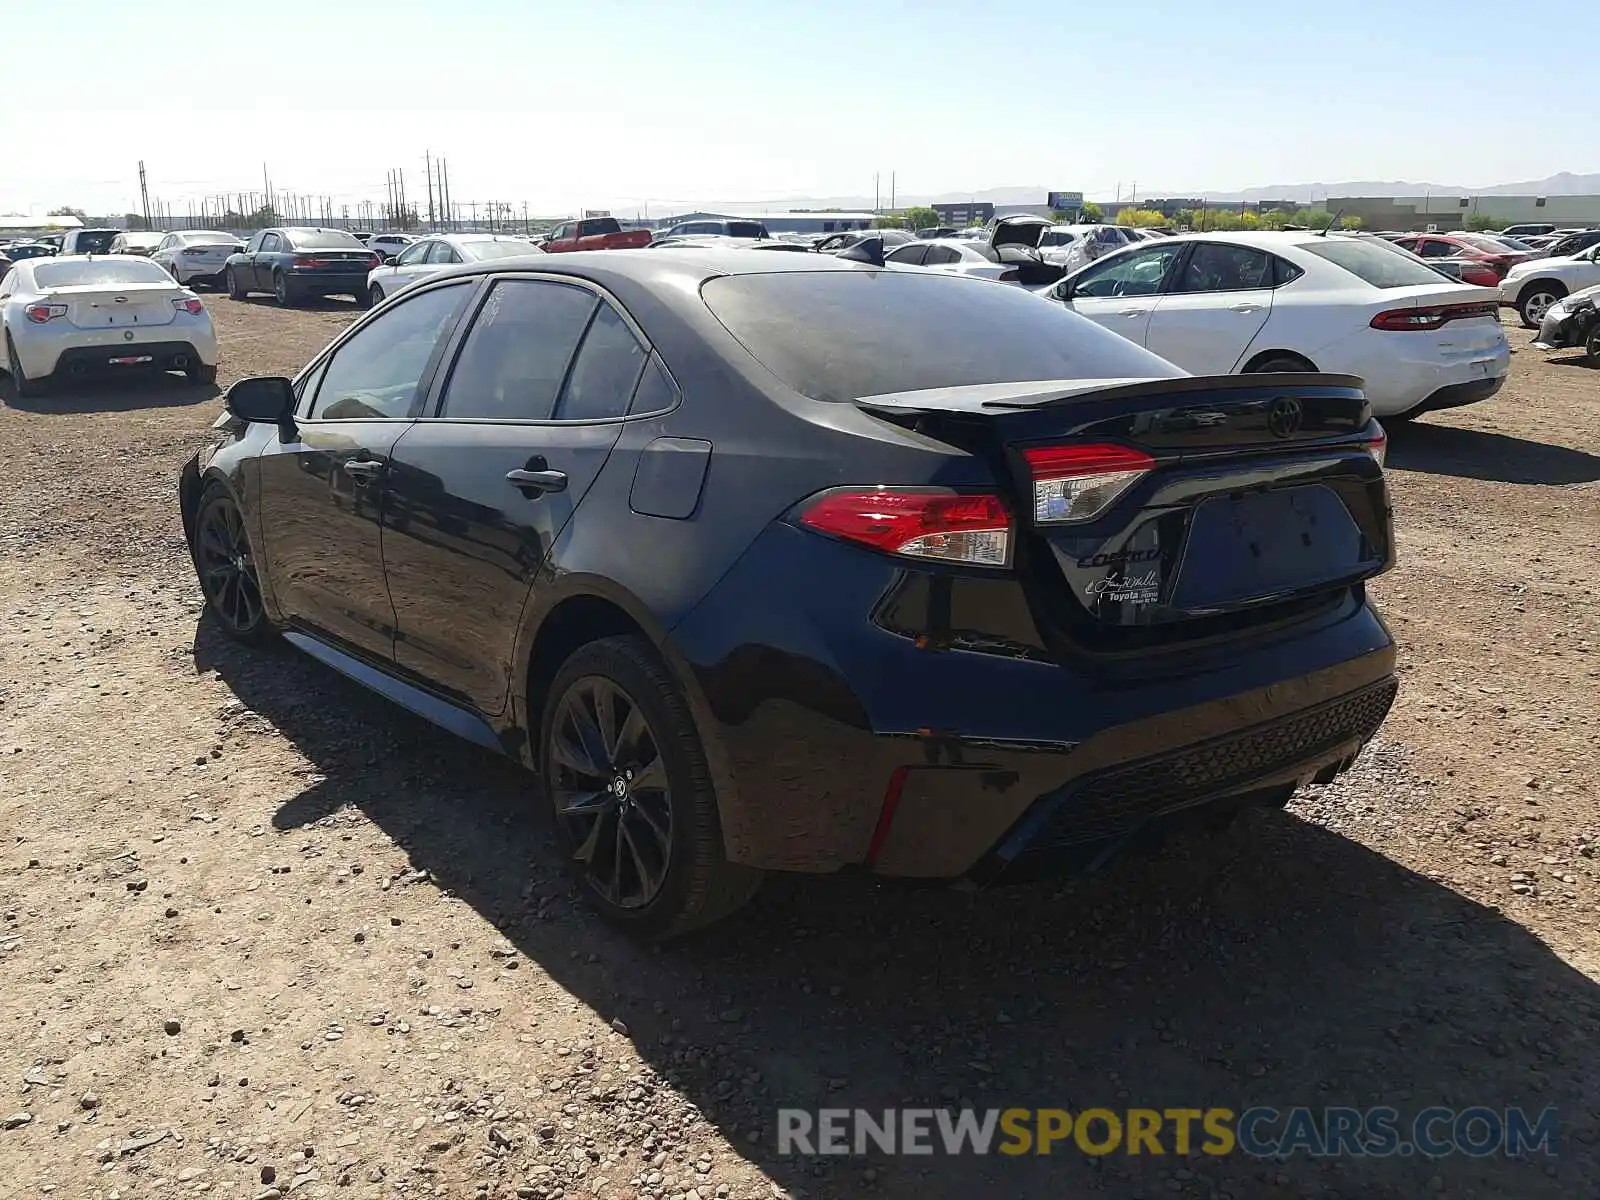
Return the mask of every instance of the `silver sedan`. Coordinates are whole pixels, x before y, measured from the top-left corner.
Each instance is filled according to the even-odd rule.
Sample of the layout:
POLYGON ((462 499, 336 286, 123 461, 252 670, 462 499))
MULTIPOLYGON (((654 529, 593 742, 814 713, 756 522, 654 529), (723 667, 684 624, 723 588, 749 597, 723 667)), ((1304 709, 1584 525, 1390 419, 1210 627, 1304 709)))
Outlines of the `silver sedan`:
POLYGON ((508 257, 544 253, 527 238, 504 235, 478 234, 431 235, 412 244, 390 263, 373 269, 368 276, 368 286, 371 302, 375 305, 417 280, 455 265, 508 257))

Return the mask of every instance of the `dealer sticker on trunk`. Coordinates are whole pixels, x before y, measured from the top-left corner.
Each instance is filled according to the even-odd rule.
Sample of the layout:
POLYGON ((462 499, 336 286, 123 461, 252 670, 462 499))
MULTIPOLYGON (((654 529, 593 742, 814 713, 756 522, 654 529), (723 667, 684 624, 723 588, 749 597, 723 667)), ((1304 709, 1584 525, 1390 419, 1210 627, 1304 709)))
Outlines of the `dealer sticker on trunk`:
POLYGON ((1114 573, 1084 585, 1085 596, 1103 603, 1123 603, 1133 605, 1153 604, 1159 597, 1159 571, 1151 570, 1141 574, 1114 573))

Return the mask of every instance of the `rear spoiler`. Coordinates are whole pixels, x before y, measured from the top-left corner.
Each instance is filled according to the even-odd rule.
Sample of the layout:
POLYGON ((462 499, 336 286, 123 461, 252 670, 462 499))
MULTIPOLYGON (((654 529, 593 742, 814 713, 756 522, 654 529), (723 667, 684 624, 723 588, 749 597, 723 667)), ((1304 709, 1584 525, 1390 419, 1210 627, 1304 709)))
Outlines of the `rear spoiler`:
POLYGON ((1036 381, 928 389, 863 397, 854 402, 865 412, 973 450, 1065 438, 1101 438, 1140 446, 1157 455, 1185 457, 1245 449, 1344 443, 1368 428, 1373 416, 1360 377, 1320 372, 1164 378, 1036 381))

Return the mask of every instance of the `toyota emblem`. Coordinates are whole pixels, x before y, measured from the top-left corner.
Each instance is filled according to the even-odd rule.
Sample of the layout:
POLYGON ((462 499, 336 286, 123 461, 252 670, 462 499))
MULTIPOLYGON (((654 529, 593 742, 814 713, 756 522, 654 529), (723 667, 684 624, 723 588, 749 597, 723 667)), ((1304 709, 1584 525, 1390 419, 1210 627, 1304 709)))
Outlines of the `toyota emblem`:
POLYGON ((1270 433, 1279 438, 1290 438, 1300 430, 1303 417, 1303 409, 1299 400, 1291 397, 1280 397, 1273 402, 1268 412, 1267 423, 1270 433))

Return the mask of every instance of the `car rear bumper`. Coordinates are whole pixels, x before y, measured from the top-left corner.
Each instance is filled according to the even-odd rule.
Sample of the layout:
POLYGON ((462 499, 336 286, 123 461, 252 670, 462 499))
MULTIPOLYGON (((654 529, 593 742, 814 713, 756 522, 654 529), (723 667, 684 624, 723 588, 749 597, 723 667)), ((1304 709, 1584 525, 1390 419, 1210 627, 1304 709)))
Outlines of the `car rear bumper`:
POLYGON ((1324 353, 1315 360, 1325 369, 1346 371, 1361 376, 1374 413, 1378 418, 1450 406, 1435 399, 1459 394, 1472 396, 1454 403, 1469 403, 1492 396, 1502 387, 1510 367, 1510 349, 1502 330, 1496 329, 1491 340, 1472 334, 1482 345, 1465 344, 1468 334, 1449 325, 1437 333, 1407 332, 1379 333, 1364 331, 1361 342, 1352 341, 1342 344, 1348 353, 1324 353))
POLYGON ((1348 764, 1381 723, 1395 694, 1393 640, 1359 588, 1343 594, 1312 615, 1219 644, 1096 661, 1046 652, 1016 579, 927 573, 783 525, 770 529, 671 636, 672 650, 688 663, 696 688, 696 711, 717 782, 727 852, 733 861, 770 869, 828 871, 856 865, 889 877, 986 880, 1085 864, 1109 853, 1152 823, 1195 806, 1233 803, 1335 773, 1348 764), (963 649, 953 649, 951 621, 960 623, 963 649))
POLYGON ((113 345, 72 347, 63 351, 56 363, 54 375, 67 377, 107 375, 142 369, 160 371, 185 369, 203 362, 199 350, 192 343, 179 341, 114 344, 113 345))
POLYGON ((302 295, 326 295, 345 294, 361 296, 367 293, 368 269, 358 273, 302 272, 286 271, 286 277, 293 292, 302 295))
POLYGON ((1499 392, 1505 383, 1505 376, 1446 385, 1438 388, 1410 411, 1410 415, 1418 415, 1428 412, 1464 406, 1487 400, 1499 392))
POLYGON ((190 318, 186 314, 165 325, 98 330, 75 328, 57 330, 58 321, 39 328, 13 329, 14 342, 21 364, 30 378, 40 379, 57 374, 109 370, 127 365, 111 363, 110 359, 148 356, 158 362, 169 361, 174 354, 184 354, 208 366, 217 363, 217 342, 210 321, 204 314, 190 318))

